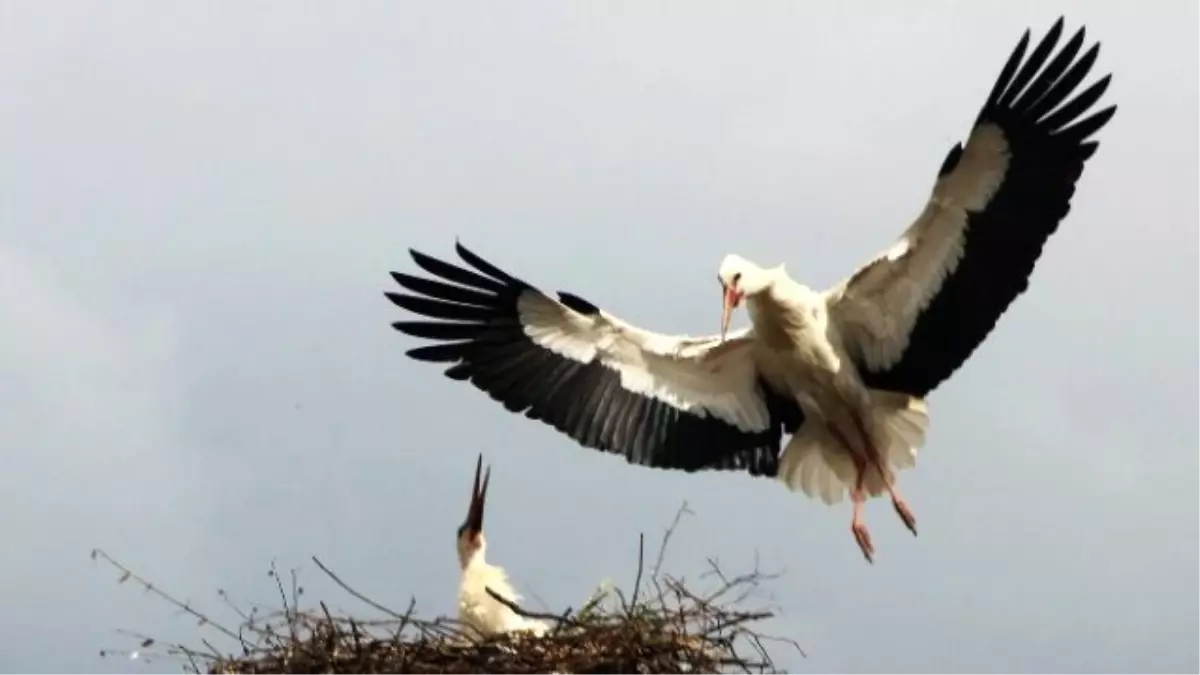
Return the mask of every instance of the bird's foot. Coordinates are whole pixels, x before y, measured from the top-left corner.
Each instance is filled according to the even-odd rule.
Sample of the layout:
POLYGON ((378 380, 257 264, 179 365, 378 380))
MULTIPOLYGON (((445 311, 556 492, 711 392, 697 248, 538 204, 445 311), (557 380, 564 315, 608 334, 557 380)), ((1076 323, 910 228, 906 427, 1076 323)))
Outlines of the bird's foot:
POLYGON ((861 519, 853 519, 851 526, 851 530, 864 556, 868 562, 873 564, 873 560, 874 550, 866 524, 861 519))
POLYGON ((897 496, 893 498, 893 505, 897 513, 906 526, 912 533, 915 537, 917 535, 916 520, 911 510, 905 501, 901 498, 897 496))

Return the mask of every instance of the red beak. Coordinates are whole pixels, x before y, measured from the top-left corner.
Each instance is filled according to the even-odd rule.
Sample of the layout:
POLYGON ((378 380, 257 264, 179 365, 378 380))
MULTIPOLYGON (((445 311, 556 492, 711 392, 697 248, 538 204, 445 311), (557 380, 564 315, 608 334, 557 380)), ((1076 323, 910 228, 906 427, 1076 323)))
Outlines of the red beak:
POLYGON ((723 307, 721 323, 721 331, 720 335, 721 343, 725 341, 731 319, 733 312, 739 305, 744 294, 733 288, 725 285, 723 295, 723 307))

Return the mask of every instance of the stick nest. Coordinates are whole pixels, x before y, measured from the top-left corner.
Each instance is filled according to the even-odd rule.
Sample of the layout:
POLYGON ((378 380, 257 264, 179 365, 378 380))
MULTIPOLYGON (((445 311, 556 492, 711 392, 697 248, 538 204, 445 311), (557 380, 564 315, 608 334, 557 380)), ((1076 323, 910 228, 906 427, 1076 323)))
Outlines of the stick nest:
POLYGON ((779 672, 766 649, 766 643, 784 643, 804 655, 796 641, 761 634, 752 627, 775 615, 764 608, 743 608, 763 581, 777 577, 757 571, 728 578, 711 558, 701 578, 715 580, 704 593, 691 590, 684 580, 659 572, 667 542, 686 509, 686 503, 664 536, 655 566, 647 572, 641 536, 633 592, 601 587, 577 610, 570 609, 558 614, 532 612, 491 594, 519 614, 544 621, 551 627, 543 637, 518 633, 484 639, 470 633, 468 628, 450 617, 421 618, 415 610, 415 598, 404 612, 392 611, 352 588, 317 558, 312 561, 339 587, 381 614, 359 618, 332 613, 324 601, 306 609, 300 608, 303 592, 294 569, 288 585, 272 564, 269 576, 274 579, 282 607, 266 612, 239 609, 222 590, 217 594, 241 619, 235 629, 216 622, 190 604, 177 600, 97 548, 91 557, 107 562, 120 572, 120 582, 131 580, 198 620, 199 625, 218 633, 233 647, 223 650, 206 637, 199 640, 201 646, 167 645, 161 654, 147 651, 160 645, 154 638, 130 631, 118 631, 137 641, 139 650, 105 649, 100 656, 123 656, 148 660, 171 657, 192 673, 603 673, 779 672))

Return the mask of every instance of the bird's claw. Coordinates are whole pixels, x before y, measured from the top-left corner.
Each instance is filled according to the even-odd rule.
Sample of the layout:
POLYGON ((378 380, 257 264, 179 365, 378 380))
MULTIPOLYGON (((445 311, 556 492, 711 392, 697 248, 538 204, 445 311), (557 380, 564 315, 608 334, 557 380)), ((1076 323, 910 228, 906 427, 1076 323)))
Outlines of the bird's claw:
POLYGON ((863 522, 857 521, 852 523, 851 529, 862 552, 868 563, 873 564, 874 547, 873 547, 867 527, 863 522))
POLYGON ((897 513, 906 526, 912 533, 915 537, 917 535, 916 520, 911 510, 903 499, 898 498, 893 500, 893 505, 897 513))

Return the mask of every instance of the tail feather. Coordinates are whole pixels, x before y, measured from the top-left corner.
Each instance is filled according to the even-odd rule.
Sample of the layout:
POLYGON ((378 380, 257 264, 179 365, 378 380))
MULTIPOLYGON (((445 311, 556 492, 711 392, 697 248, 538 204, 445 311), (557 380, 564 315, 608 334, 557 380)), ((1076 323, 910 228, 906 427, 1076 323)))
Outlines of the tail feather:
POLYGON ((786 447, 779 466, 778 477, 792 490, 800 490, 811 498, 818 498, 828 506, 841 502, 854 478, 854 468, 850 455, 841 449, 832 435, 827 432, 822 424, 807 420, 794 435, 786 447))
POLYGON ((918 452, 924 444, 926 431, 928 426, 928 411, 924 400, 901 394, 878 390, 872 390, 872 402, 874 406, 875 434, 881 445, 880 449, 886 459, 888 464, 898 469, 908 469, 914 467, 918 452))
MULTIPOLYGON (((829 505, 839 503, 852 488, 857 478, 851 454, 825 427, 823 423, 809 419, 798 429, 786 447, 780 462, 778 477, 792 491, 798 490, 829 505)), ((886 467, 893 473, 914 467, 918 452, 924 443, 928 422, 928 412, 925 400, 894 392, 871 389, 871 414, 869 425, 886 467)), ((886 493, 887 485, 877 471, 868 470, 863 488, 872 497, 886 493)))

